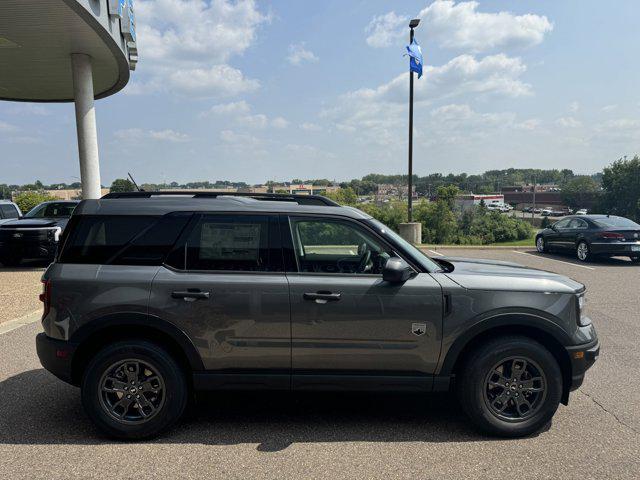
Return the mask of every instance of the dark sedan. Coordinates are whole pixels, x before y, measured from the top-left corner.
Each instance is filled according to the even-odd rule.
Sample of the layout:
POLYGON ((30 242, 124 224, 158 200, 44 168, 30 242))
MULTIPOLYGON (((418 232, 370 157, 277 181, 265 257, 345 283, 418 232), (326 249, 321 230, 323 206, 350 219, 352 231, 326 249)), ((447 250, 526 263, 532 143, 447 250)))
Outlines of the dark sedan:
POLYGON ((539 252, 544 253, 550 251, 573 252, 579 260, 585 262, 597 257, 627 256, 634 262, 640 262, 640 225, 626 218, 612 215, 582 215, 566 217, 538 233, 536 237, 536 247, 539 252))
POLYGON ((33 208, 22 218, 6 222, 0 225, 0 263, 6 266, 18 265, 24 259, 40 259, 48 261, 52 261, 54 257, 61 234, 78 202, 79 201, 54 201, 52 202, 45 202, 33 208))

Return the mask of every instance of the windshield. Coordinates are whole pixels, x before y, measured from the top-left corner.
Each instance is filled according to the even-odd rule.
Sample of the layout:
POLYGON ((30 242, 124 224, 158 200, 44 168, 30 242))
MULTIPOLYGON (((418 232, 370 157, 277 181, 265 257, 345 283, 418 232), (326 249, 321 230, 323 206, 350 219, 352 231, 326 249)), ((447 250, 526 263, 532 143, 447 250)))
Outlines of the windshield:
POLYGON ((442 267, 431 259, 419 249, 409 242, 404 239, 398 234, 390 228, 386 226, 382 223, 375 219, 371 219, 367 221, 382 235, 391 239, 393 243, 395 243, 402 247, 411 257, 415 261, 424 267, 428 272, 441 271, 442 267))
POLYGON ((70 217, 77 204, 76 203, 62 202, 54 202, 52 203, 46 203, 36 206, 25 215, 25 217, 34 218, 63 218, 70 217))
POLYGON ((607 228, 608 227, 612 227, 631 228, 636 229, 640 228, 640 225, 627 218, 615 216, 611 216, 594 219, 594 220, 599 226, 607 228))

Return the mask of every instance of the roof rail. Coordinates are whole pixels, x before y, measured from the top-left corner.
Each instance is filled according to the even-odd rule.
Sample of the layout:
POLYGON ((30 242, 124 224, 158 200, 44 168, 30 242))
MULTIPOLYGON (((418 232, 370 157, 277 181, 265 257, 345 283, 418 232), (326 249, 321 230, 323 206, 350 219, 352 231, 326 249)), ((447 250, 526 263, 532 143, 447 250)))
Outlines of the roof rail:
POLYGON ((193 198, 215 198, 224 196, 247 197, 257 200, 276 201, 294 202, 300 205, 327 206, 339 206, 339 204, 328 198, 320 195, 288 194, 272 193, 227 192, 205 192, 197 190, 179 190, 175 191, 145 191, 123 192, 114 192, 104 195, 102 199, 144 198, 163 196, 190 196, 193 198))

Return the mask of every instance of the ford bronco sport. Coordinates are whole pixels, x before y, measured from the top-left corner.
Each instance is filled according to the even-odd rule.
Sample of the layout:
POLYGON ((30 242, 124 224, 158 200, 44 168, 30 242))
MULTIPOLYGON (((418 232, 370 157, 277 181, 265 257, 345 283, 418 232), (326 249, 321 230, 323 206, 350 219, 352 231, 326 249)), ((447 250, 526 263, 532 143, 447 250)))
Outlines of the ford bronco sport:
POLYGON ((63 234, 58 255, 43 276, 44 332, 37 336, 37 350, 42 365, 64 381, 81 387, 82 403, 92 421, 108 435, 130 439, 150 438, 174 424, 181 416, 193 391, 243 389, 397 391, 455 391, 464 411, 479 429, 489 434, 514 437, 534 433, 550 421, 560 402, 567 404, 570 391, 578 387, 600 351, 595 329, 583 310, 585 286, 566 277, 505 262, 449 258, 431 259, 379 222, 355 208, 341 207, 324 197, 268 194, 237 195, 136 192, 80 202, 63 234))

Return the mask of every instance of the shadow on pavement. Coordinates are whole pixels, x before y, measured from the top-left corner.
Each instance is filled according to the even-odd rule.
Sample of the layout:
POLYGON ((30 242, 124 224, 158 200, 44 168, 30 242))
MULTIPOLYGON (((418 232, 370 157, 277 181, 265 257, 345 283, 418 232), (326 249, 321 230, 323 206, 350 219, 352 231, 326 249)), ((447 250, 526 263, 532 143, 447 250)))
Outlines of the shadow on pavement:
MULTIPOLYGON (((367 442, 450 442, 487 441, 492 439, 476 434, 455 402, 449 395, 367 394, 300 394, 251 392, 204 395, 176 428, 150 443, 190 443, 216 445, 258 444, 257 450, 265 452, 280 451, 295 443, 362 441, 367 442)), ((100 435, 91 424, 81 406, 79 390, 63 383, 44 370, 40 369, 23 372, 0 382, 0 443, 28 445, 37 444, 95 444, 118 443, 100 435)))

